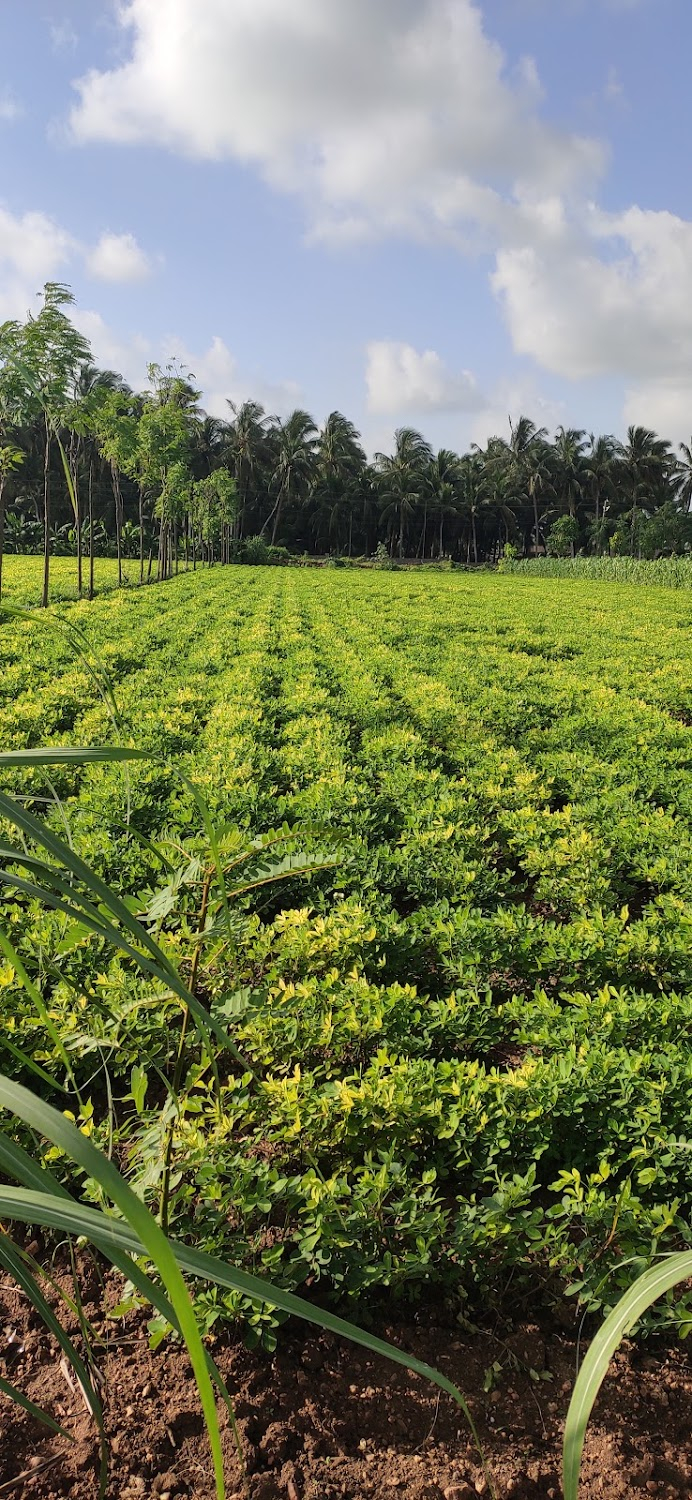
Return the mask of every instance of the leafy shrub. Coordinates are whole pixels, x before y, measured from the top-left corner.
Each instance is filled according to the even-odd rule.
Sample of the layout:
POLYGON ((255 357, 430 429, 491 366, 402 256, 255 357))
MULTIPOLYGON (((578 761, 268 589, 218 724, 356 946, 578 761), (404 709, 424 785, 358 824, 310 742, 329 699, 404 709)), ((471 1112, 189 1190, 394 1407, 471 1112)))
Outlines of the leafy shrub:
POLYGON ((245 563, 253 565, 266 565, 269 560, 270 548, 264 537, 260 536, 244 538, 240 555, 240 560, 245 563))

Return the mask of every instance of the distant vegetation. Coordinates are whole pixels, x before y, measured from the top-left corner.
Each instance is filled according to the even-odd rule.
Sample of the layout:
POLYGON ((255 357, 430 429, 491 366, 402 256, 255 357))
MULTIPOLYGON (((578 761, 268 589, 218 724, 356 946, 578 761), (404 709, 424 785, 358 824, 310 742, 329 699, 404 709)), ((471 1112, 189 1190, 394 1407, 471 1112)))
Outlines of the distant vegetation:
POLYGON ((501 571, 527 576, 558 579, 567 578, 653 585, 677 588, 692 588, 692 557, 662 557, 653 561, 628 557, 614 556, 562 558, 548 556, 523 560, 501 559, 499 565, 501 571))
POLYGON ((3 552, 44 554, 43 603, 50 595, 50 560, 55 555, 75 556, 79 592, 93 593, 93 557, 116 558, 119 578, 128 560, 130 579, 165 578, 187 563, 282 560, 269 546, 309 555, 374 556, 427 560, 446 557, 471 565, 539 555, 643 558, 680 555, 692 548, 692 445, 682 445, 678 452, 646 427, 630 427, 626 442, 561 427, 553 439, 523 416, 511 428, 509 440, 497 437, 461 456, 446 448, 435 453, 420 433, 407 427, 397 430, 392 451, 367 459, 355 426, 337 410, 319 427, 309 413, 298 409, 281 421, 253 401, 229 405, 227 421, 204 414, 191 375, 174 365, 149 367, 149 390, 134 393, 116 372, 95 368, 88 343, 70 321, 73 297, 66 285, 47 283, 38 315, 0 326, 0 590, 3 552))

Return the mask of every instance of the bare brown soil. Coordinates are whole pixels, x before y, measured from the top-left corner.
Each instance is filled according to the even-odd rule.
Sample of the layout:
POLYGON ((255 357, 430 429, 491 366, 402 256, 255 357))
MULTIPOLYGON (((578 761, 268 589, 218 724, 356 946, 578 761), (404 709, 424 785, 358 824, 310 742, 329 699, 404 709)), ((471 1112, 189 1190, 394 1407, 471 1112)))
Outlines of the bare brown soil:
MULTIPOLYGON (((214 1343, 214 1354, 232 1392, 244 1447, 247 1479, 243 1480, 227 1414, 221 1416, 229 1495, 257 1500, 469 1500, 490 1490, 463 1418, 453 1403, 420 1379, 328 1337, 284 1329, 276 1356, 248 1352, 240 1338, 226 1333, 214 1343)), ((465 1390, 478 1424, 497 1496, 560 1497, 561 1439, 576 1363, 575 1329, 526 1324, 465 1334, 438 1310, 386 1323, 377 1330, 443 1371, 465 1390)), ((171 1343, 151 1354, 144 1320, 133 1317, 118 1322, 104 1317, 98 1278, 93 1275, 86 1307, 100 1339, 95 1348, 110 1448, 108 1500, 163 1500, 175 1496, 211 1500, 214 1489, 204 1430, 186 1356, 171 1343)), ((582 1500, 692 1496, 692 1366, 684 1344, 669 1350, 627 1344, 617 1356, 589 1429, 583 1471, 582 1500)), ((94 1500, 98 1493, 98 1440, 79 1388, 72 1387, 57 1348, 14 1287, 0 1282, 0 1372, 53 1414, 75 1436, 73 1444, 55 1436, 0 1396, 0 1495, 22 1500, 94 1500)))

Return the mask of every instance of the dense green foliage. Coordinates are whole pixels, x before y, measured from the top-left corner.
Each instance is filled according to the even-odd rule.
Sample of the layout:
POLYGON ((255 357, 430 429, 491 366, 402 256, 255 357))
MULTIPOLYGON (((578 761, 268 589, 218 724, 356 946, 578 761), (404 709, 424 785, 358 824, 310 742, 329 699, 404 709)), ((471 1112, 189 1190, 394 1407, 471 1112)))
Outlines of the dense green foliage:
POLYGON ((536 578, 562 578, 640 584, 686 589, 692 587, 692 559, 687 557, 670 557, 653 560, 621 557, 576 558, 557 558, 549 557, 524 560, 502 559, 497 567, 504 573, 517 573, 536 578))
MULTIPOLYGON (((174 1144, 169 1214, 173 1232, 292 1286, 314 1285, 352 1296, 374 1286, 408 1294, 438 1284, 460 1308, 464 1298, 579 1286, 588 1306, 608 1305, 653 1254, 691 1244, 692 1160, 689 1143, 692 928, 692 692, 689 602, 671 591, 465 574, 358 573, 224 568, 65 607, 65 616, 85 629, 114 680, 126 737, 194 776, 205 792, 228 870, 240 855, 256 885, 208 923, 196 974, 201 1002, 232 1035, 245 1063, 220 1050, 214 1071, 185 1043, 175 1107, 166 1094, 181 1036, 176 997, 59 914, 9 890, 1 902, 2 923, 42 994, 79 1086, 81 1125, 114 1152, 136 1190, 158 1205, 169 1137, 174 1144), (283 884, 263 887, 263 868, 286 857, 283 884)), ((9 772, 6 781, 125 896, 187 973, 199 926, 209 849, 191 791, 163 763, 9 772)), ((110 743, 116 730, 97 683, 59 632, 12 621, 0 625, 2 746, 110 743)), ((64 1060, 8 958, 1 966, 6 1069, 30 1084, 16 1053, 28 1053, 52 1079, 65 1082, 64 1060)), ((215 1318, 220 1295, 209 1293, 204 1315, 215 1318)))
POLYGON ((227 421, 204 414, 191 376, 175 364, 149 367, 149 389, 133 393, 115 372, 95 369, 88 346, 70 322, 71 292, 60 284, 47 283, 38 315, 0 326, 0 589, 3 552, 44 552, 43 603, 48 599, 51 556, 76 555, 79 592, 93 592, 93 556, 116 556, 121 581, 125 559, 137 559, 139 581, 170 576, 182 562, 266 562, 268 547, 288 548, 293 554, 372 557, 377 553, 420 560, 449 557, 472 566, 507 555, 573 557, 577 554, 651 559, 687 553, 692 547, 692 445, 681 445, 678 453, 646 427, 630 427, 625 441, 560 427, 552 440, 526 416, 511 424, 509 438, 491 437, 484 448, 461 455, 445 448, 435 453, 422 435, 408 426, 395 431, 393 450, 367 459, 356 427, 336 410, 320 426, 300 408, 281 420, 251 400, 229 406, 227 421), (84 577, 83 556, 89 553, 89 577, 84 577))

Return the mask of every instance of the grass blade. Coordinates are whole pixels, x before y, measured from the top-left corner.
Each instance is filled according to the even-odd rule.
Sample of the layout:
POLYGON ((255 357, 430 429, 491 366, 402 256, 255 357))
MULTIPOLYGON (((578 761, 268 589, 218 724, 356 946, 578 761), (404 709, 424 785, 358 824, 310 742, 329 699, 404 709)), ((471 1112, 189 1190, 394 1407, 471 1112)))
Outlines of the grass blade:
POLYGON ((19 1406, 31 1416, 48 1427, 54 1432, 72 1442, 75 1438, 44 1410, 33 1402, 11 1383, 0 1376, 0 1391, 14 1403, 19 1406))
POLYGON ((86 1366, 50 1305, 45 1298, 38 1283, 9 1237, 4 1231, 0 1231, 0 1263, 22 1289, 33 1307, 57 1342, 73 1369, 83 1389, 92 1414, 97 1424, 103 1441, 105 1434, 100 1401, 86 1366))
POLYGON ((584 1440, 589 1417, 614 1352, 623 1338, 628 1334, 641 1316, 658 1298, 678 1283, 692 1277, 692 1252, 688 1251, 667 1258, 640 1277, 620 1300, 605 1320, 592 1341, 583 1361, 573 1392, 566 1421, 563 1451, 563 1476, 564 1500, 578 1500, 579 1477, 584 1440))
MULTIPOLYGON (((113 1164, 66 1118, 22 1086, 0 1075, 0 1107, 7 1109, 48 1139, 95 1179, 124 1216, 134 1233, 137 1253, 144 1251, 156 1266, 176 1315, 186 1345, 197 1384, 208 1433, 219 1500, 225 1496, 222 1450, 213 1390, 206 1357, 190 1296, 173 1249, 147 1208, 129 1187, 113 1164)), ((70 1203, 68 1211, 72 1218, 72 1233, 82 1233, 73 1226, 83 1212, 81 1205, 70 1203)), ((65 1213, 66 1200, 55 1200, 65 1213)))
MULTIPOLYGON (((269 1282, 171 1239, 169 1243, 180 1268, 190 1275, 237 1291, 258 1303, 266 1303, 360 1346, 429 1380, 454 1399, 463 1412, 480 1452, 480 1442, 467 1402, 458 1388, 437 1370, 367 1331, 269 1282)), ((80 1234, 89 1239, 108 1255, 116 1248, 135 1256, 142 1254, 145 1247, 131 1227, 96 1210, 74 1202, 55 1198, 50 1194, 0 1186, 0 1206, 8 1217, 61 1230, 80 1234)))

